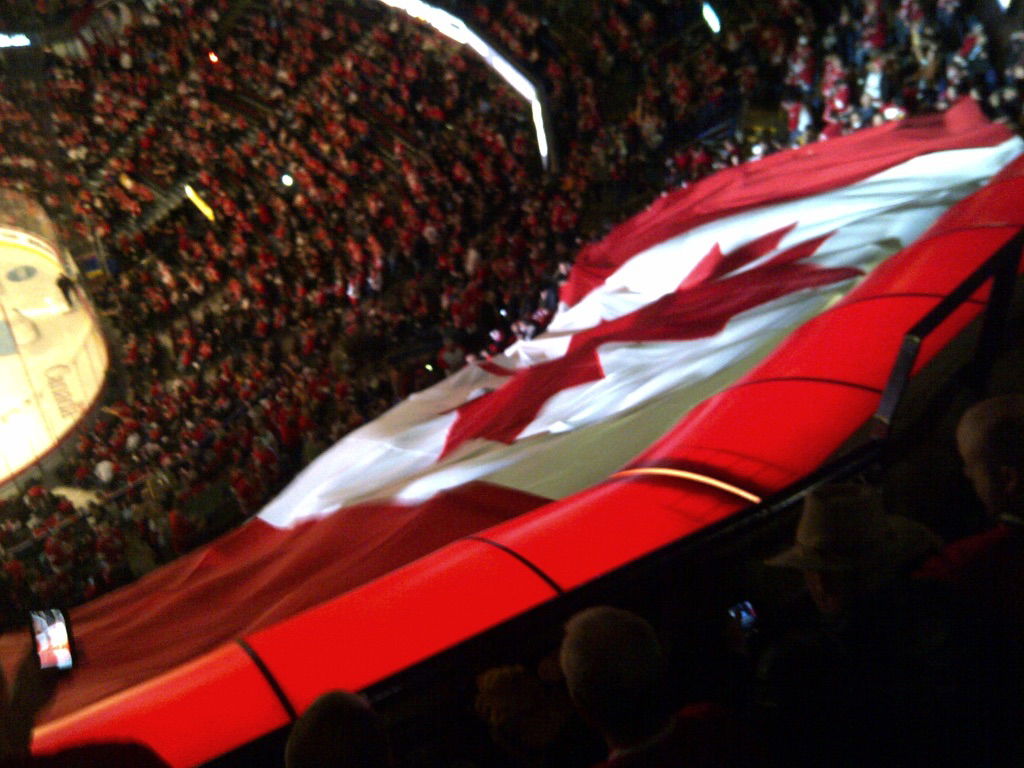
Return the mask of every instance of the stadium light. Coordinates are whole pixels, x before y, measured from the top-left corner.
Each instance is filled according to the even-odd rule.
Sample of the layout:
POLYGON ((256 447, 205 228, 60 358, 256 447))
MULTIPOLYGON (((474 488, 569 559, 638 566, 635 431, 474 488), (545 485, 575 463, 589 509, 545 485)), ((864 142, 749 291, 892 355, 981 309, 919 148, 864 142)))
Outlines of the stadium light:
POLYGON ((0 48, 15 47, 26 47, 32 45, 26 34, 21 33, 10 35, 4 33, 0 33, 0 48))
POLYGON ((186 197, 192 202, 209 221, 215 221, 215 214, 213 210, 201 197, 190 184, 185 184, 184 189, 186 197))
POLYGON ((290 187, 294 184, 294 180, 292 176, 288 174, 283 174, 281 177, 281 182, 285 187, 290 187))
POLYGON ((702 14, 705 21, 713 33, 717 35, 721 30, 721 24, 718 16, 714 9, 708 2, 704 2, 702 8, 702 14))
POLYGON ((459 18, 441 9, 418 0, 379 0, 384 4, 398 9, 423 22, 457 43, 467 45, 479 54, 486 64, 527 100, 531 108, 531 116, 534 124, 539 155, 546 170, 549 162, 549 150, 542 107, 535 87, 519 70, 475 33, 459 18))

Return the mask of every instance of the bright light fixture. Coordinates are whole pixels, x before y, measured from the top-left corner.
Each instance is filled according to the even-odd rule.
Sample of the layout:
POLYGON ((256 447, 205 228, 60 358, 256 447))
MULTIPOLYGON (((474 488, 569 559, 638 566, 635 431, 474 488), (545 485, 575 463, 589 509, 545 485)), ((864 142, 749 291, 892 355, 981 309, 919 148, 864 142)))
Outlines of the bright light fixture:
POLYGON ((281 177, 281 182, 284 186, 289 187, 293 185, 294 181, 293 177, 288 174, 283 174, 281 177))
POLYGON ((15 47, 26 47, 31 45, 29 38, 25 34, 21 33, 10 35, 4 33, 0 33, 0 48, 15 47))
POLYGON ((208 220, 215 221, 215 214, 213 210, 194 189, 191 185, 185 183, 184 188, 186 197, 193 203, 208 220))
POLYGON ((404 11, 409 15, 426 23, 442 34, 460 44, 468 45, 481 56, 487 65, 528 101, 535 130, 538 149, 543 164, 546 169, 549 161, 549 153, 542 107, 534 86, 517 68, 477 35, 459 18, 445 11, 418 0, 379 0, 384 4, 404 11))
POLYGON ((702 6, 702 14, 705 21, 714 34, 718 34, 721 30, 721 24, 718 16, 714 9, 708 2, 704 2, 702 6))
POLYGON ((212 63, 219 63, 219 58, 215 52, 209 50, 208 55, 209 61, 212 63))

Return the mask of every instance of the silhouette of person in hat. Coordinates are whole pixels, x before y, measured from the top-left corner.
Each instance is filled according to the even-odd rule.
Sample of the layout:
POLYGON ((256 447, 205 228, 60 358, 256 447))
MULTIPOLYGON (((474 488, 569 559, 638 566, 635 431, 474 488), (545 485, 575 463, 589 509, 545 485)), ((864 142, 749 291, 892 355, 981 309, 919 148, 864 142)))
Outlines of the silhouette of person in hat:
POLYGON ((807 496, 794 543, 790 548, 766 561, 768 565, 801 570, 811 598, 823 616, 842 617, 877 590, 901 574, 906 574, 926 557, 940 550, 942 540, 926 527, 907 518, 885 514, 880 496, 868 486, 850 483, 825 486, 807 496))
POLYGON ((956 702, 956 644, 950 605, 945 589, 911 579, 912 568, 941 547, 941 540, 927 528, 909 519, 886 514, 879 495, 866 485, 836 484, 816 490, 806 498, 793 545, 765 563, 800 570, 818 615, 801 626, 794 626, 762 656, 758 672, 766 704, 774 714, 773 734, 788 763, 804 765, 936 765, 945 756, 942 736, 949 733, 956 702))

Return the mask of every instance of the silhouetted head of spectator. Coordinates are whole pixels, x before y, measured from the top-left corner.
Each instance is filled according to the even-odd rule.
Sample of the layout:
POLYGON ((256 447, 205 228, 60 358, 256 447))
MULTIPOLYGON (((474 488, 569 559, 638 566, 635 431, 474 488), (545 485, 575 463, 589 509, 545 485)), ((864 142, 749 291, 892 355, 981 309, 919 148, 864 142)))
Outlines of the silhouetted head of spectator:
POLYGON ((803 573, 808 590, 818 609, 826 616, 842 615, 864 597, 902 573, 906 573, 927 556, 939 552, 942 541, 927 528, 909 519, 885 514, 881 498, 875 490, 865 485, 846 483, 821 487, 807 496, 798 526, 794 545, 778 555, 766 561, 768 565, 798 569, 803 573))
POLYGON ((1018 517, 1024 514, 1024 395, 1014 394, 987 399, 970 407, 959 422, 956 438, 959 452, 964 464, 964 471, 988 513, 994 517, 1009 515, 1018 517))
POLYGON ((537 673, 528 670, 521 665, 492 667, 477 676, 478 693, 475 702, 475 710, 488 725, 492 738, 497 744, 513 754, 523 755, 540 753, 555 741, 568 720, 572 710, 569 700, 560 689, 550 689, 537 673))
POLYGON ((285 768, 386 768, 392 765, 388 741, 379 717, 363 697, 343 691, 335 691, 324 694, 315 700, 293 727, 285 748, 285 768))
POLYGON ((662 731, 668 725, 670 714, 665 694, 665 660, 653 628, 643 618, 624 610, 600 605, 577 613, 567 623, 560 651, 560 663, 573 702, 585 720, 601 732, 611 749, 628 748, 642 743, 662 731))

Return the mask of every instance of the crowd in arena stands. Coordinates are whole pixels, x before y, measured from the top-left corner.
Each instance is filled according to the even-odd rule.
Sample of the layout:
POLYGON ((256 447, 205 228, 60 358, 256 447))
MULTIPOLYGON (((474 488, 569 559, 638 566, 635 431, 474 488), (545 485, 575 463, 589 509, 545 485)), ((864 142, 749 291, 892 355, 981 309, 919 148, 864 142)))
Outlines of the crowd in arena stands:
MULTIPOLYGON (((77 16, 80 21, 83 15, 87 15, 95 4, 95 0, 35 0, 31 4, 33 16, 46 25, 54 25, 70 21, 77 16)), ((0 23, 6 31, 22 29, 24 20, 24 4, 19 8, 18 4, 12 3, 10 8, 6 8, 0 12, 0 23)))
POLYGON ((93 295, 119 341, 124 397, 107 405, 79 440, 62 480, 101 493, 101 501, 73 516, 50 491, 8 502, 2 542, 10 604, 85 600, 193 547, 250 515, 326 446, 404 397, 465 364, 545 328, 575 249, 659 193, 775 150, 828 138, 913 112, 941 109, 959 95, 974 94, 994 118, 1019 126, 1024 34, 1013 35, 1002 72, 993 68, 984 31, 954 2, 941 2, 932 16, 911 0, 895 8, 873 0, 840 4, 834 19, 818 19, 798 0, 745 4, 717 36, 674 4, 651 0, 575 4, 453 1, 448 5, 470 20, 547 88, 559 146, 558 173, 541 175, 530 120, 521 100, 473 55, 419 24, 364 0, 280 0, 248 6, 236 19, 227 0, 151 1, 139 7, 113 3, 65 43, 48 48, 44 82, 11 80, 0 93, 3 184, 38 193, 70 242, 98 241, 112 267, 93 295), (789 123, 738 130, 739 104, 751 111, 782 105, 789 123), (179 193, 187 181, 217 216, 210 223, 179 193))
POLYGON ((168 86, 184 78, 192 67, 192 58, 215 40, 215 23, 228 5, 224 2, 152 3, 132 8, 125 3, 109 5, 102 10, 103 19, 94 19, 74 37, 49 52, 47 92, 52 100, 52 123, 60 149, 79 174, 89 177, 144 119, 151 104, 157 101, 168 86), (99 21, 111 22, 100 27, 99 21))
MULTIPOLYGON (((165 89, 185 76, 195 56, 211 38, 218 14, 229 6, 225 0, 170 2, 151 0, 136 4, 114 3, 97 4, 91 0, 70 8, 68 3, 37 3, 38 25, 51 31, 44 37, 45 64, 39 78, 32 71, 6 80, 0 98, 5 128, 0 144, 4 146, 4 183, 34 193, 70 227, 70 209, 83 186, 100 187, 107 174, 99 171, 146 117, 165 89), (8 119, 16 120, 17 130, 10 130, 8 119)), ((153 193, 141 185, 132 195, 145 197, 153 193)), ((108 183, 99 196, 108 197, 116 191, 108 183)), ((28 56, 15 49, 8 56, 28 56)), ((120 193, 106 203, 118 202, 120 193)), ((7 29, 18 28, 15 19, 7 29)), ((77 231, 89 226, 80 222, 77 231)))
MULTIPOLYGON (((254 127, 198 95, 188 136, 157 133, 153 151, 113 159, 119 171, 159 159, 189 177, 218 213, 213 225, 185 206, 148 229, 117 238, 117 280, 98 296, 99 304, 121 331, 127 398, 111 405, 80 440, 65 480, 115 496, 106 511, 162 560, 185 549, 209 524, 211 500, 226 499, 236 513, 250 514, 314 455, 347 431, 463 363, 467 352, 497 350, 517 333, 533 333, 554 307, 558 263, 573 243, 572 222, 557 190, 551 195, 555 217, 546 214, 546 190, 532 186, 525 171, 527 125, 505 90, 490 88, 484 68, 418 25, 392 17, 364 33, 354 19, 345 26, 346 41, 304 4, 289 5, 288 46, 277 39, 280 22, 268 9, 255 10, 246 28, 251 38, 225 47, 217 62, 206 60, 203 79, 254 104, 261 121, 254 127), (262 82, 248 73, 266 59, 263 49, 273 49, 279 66, 262 82), (292 71, 308 85, 283 103, 274 82, 293 79, 292 71), (280 182, 285 170, 294 175, 294 191, 280 182), (455 189, 441 169, 454 169, 455 189), (319 51, 319 60, 304 61, 309 51, 319 51)), ((64 585, 59 598, 79 600, 85 584, 64 585)), ((98 210, 84 205, 79 213, 94 217, 98 210)))

